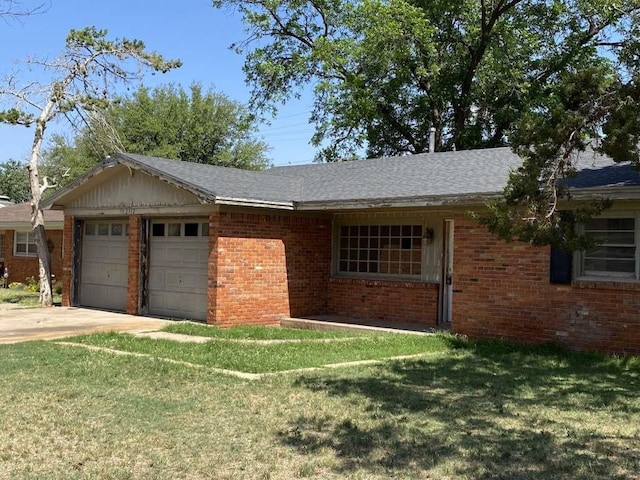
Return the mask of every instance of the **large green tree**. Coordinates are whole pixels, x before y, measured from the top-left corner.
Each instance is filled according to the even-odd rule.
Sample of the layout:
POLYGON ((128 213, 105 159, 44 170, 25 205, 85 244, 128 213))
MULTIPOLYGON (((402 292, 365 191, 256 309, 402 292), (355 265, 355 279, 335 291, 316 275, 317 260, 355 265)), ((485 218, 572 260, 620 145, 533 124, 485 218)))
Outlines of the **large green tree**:
POLYGON ((11 159, 0 164, 0 195, 4 195, 14 202, 19 203, 28 201, 30 197, 29 177, 26 165, 22 162, 11 159))
POLYGON ((92 116, 87 127, 80 131, 71 143, 60 136, 54 138, 45 155, 47 168, 60 176, 65 173, 66 182, 103 160, 105 156, 116 151, 121 151, 193 162, 255 170, 266 168, 269 163, 266 155, 268 148, 266 144, 255 136, 256 122, 244 106, 213 90, 204 92, 199 84, 193 84, 187 93, 182 87, 171 85, 161 86, 151 90, 143 86, 129 96, 118 98, 99 114, 92 116))
POLYGON ((478 148, 505 144, 508 133, 521 111, 536 103, 545 92, 545 86, 564 71, 607 60, 612 65, 619 56, 620 42, 635 41, 638 1, 600 0, 581 1, 551 0, 336 0, 214 0, 214 5, 235 7, 242 13, 249 37, 234 46, 246 56, 245 70, 252 89, 252 103, 257 106, 272 108, 296 95, 303 87, 312 84, 315 92, 315 106, 312 119, 318 126, 314 142, 330 141, 330 146, 322 151, 324 159, 337 160, 349 157, 365 146, 369 156, 424 152, 428 150, 430 127, 436 127, 437 150, 478 148))

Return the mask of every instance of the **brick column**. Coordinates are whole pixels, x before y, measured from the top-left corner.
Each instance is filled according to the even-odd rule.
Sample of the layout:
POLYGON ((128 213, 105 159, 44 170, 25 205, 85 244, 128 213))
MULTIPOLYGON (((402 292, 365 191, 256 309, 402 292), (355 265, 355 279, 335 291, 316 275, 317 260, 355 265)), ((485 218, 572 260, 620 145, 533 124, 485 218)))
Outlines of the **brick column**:
POLYGON ((63 249, 62 272, 62 305, 67 307, 72 305, 72 288, 73 260, 75 255, 73 243, 73 233, 74 217, 64 215, 63 240, 63 249))
POLYGON ((217 310, 217 304, 218 280, 217 276, 218 252, 218 241, 220 230, 220 217, 219 213, 211 213, 209 217, 209 245, 208 268, 207 293, 207 324, 216 324, 218 319, 217 310))
POLYGON ((132 315, 139 315, 139 310, 140 268, 140 253, 141 231, 141 217, 138 215, 129 215, 128 259, 128 277, 127 296, 126 313, 132 315))

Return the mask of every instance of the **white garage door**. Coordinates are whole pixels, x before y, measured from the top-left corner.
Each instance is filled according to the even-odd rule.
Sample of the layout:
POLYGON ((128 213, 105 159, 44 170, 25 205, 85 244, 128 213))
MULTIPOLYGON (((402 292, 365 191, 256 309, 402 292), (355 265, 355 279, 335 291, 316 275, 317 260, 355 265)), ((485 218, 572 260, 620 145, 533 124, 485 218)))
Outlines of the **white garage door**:
POLYGON ((203 220, 179 221, 156 220, 152 222, 151 229, 149 259, 149 278, 148 282, 149 314, 178 318, 198 320, 206 320, 207 312, 208 221, 203 220))
POLYGON ((105 309, 126 311, 127 287, 128 241, 128 223, 123 222, 85 222, 82 250, 79 301, 80 305, 105 309))

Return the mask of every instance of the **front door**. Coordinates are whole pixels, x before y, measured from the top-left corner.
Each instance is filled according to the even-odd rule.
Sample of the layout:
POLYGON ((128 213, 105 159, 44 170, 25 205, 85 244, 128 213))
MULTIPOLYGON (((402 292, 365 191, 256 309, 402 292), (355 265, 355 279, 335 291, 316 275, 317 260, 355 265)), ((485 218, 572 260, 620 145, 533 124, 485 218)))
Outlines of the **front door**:
POLYGON ((443 268, 441 282, 440 309, 440 325, 451 326, 452 316, 453 278, 453 257, 454 235, 454 222, 451 218, 444 221, 443 256, 443 268))

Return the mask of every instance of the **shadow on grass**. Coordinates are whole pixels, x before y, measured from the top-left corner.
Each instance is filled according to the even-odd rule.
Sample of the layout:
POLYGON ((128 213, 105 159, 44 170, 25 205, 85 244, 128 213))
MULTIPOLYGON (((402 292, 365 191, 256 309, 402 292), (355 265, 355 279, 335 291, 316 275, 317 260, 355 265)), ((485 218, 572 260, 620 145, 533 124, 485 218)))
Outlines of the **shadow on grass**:
POLYGON ((340 465, 336 467, 343 476, 362 468, 377 473, 409 475, 418 471, 433 470, 446 477, 525 479, 570 478, 600 478, 623 479, 637 478, 640 471, 640 401, 640 358, 623 359, 590 355, 574 355, 553 347, 517 347, 497 342, 468 342, 451 339, 452 352, 438 357, 394 363, 358 373, 308 376, 295 380, 298 386, 343 399, 350 407, 334 414, 302 416, 296 418, 280 436, 280 442, 310 455, 320 451, 332 450, 340 465))

